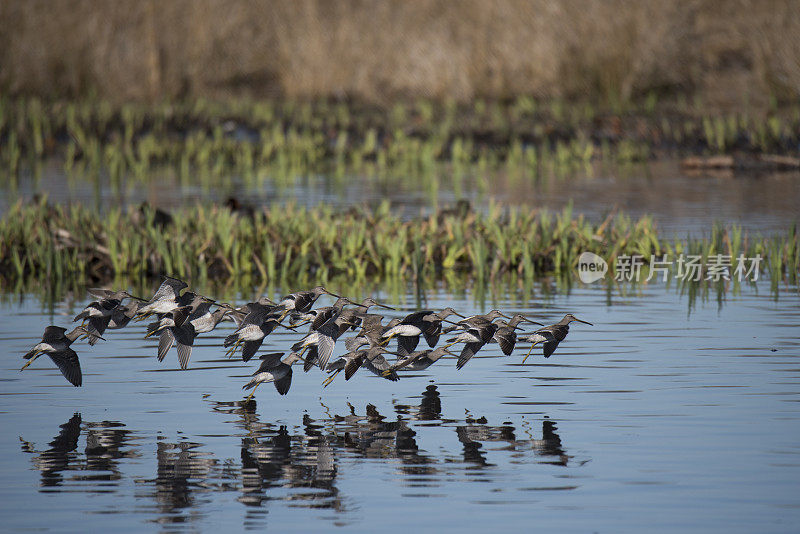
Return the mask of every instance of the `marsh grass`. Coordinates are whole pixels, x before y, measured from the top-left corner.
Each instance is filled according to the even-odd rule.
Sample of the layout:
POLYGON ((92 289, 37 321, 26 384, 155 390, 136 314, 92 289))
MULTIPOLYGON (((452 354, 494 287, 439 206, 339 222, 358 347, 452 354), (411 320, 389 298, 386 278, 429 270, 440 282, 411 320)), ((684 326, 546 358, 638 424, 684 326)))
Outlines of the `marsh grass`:
POLYGON ((510 102, 438 103, 422 100, 395 104, 390 110, 365 103, 339 103, 332 101, 254 101, 250 100, 169 102, 150 106, 135 104, 114 105, 103 101, 50 101, 0 98, 0 179, 12 185, 23 170, 34 169, 46 160, 60 161, 68 175, 98 177, 105 173, 113 184, 147 182, 167 168, 184 183, 226 183, 233 174, 252 184, 267 179, 287 184, 297 177, 321 174, 339 177, 366 175, 391 179, 422 175, 431 192, 436 188, 434 177, 444 165, 456 176, 501 169, 514 179, 585 172, 597 160, 622 165, 644 161, 668 152, 711 154, 736 152, 793 154, 800 139, 800 108, 789 108, 763 116, 744 112, 715 116, 691 109, 650 113, 647 107, 627 107, 617 114, 591 105, 557 100, 544 103, 523 96, 510 102))
POLYGON ((510 274, 530 284, 541 276, 572 277, 577 269, 578 256, 587 250, 602 256, 613 268, 619 256, 640 257, 646 266, 654 257, 690 254, 701 256, 704 265, 713 255, 763 257, 762 271, 775 284, 797 285, 800 248, 795 225, 779 237, 748 236, 741 228, 716 225, 710 235, 700 239, 660 240, 653 220, 647 216, 635 221, 621 214, 611 214, 598 225, 572 213, 571 206, 558 213, 512 208, 491 204, 487 213, 437 213, 409 220, 393 213, 387 202, 374 210, 354 209, 342 213, 325 206, 308 209, 293 205, 277 206, 249 217, 220 207, 197 207, 175 211, 169 223, 159 222, 154 211, 148 208, 124 212, 114 208, 101 215, 82 206, 49 205, 44 198, 36 204, 15 204, 0 221, 0 278, 6 286, 29 280, 47 280, 68 283, 72 280, 107 281, 119 277, 142 279, 164 273, 203 281, 234 279, 250 285, 280 284, 286 280, 313 285, 341 277, 361 285, 372 279, 404 279, 426 284, 433 280, 467 277, 481 287, 510 274))

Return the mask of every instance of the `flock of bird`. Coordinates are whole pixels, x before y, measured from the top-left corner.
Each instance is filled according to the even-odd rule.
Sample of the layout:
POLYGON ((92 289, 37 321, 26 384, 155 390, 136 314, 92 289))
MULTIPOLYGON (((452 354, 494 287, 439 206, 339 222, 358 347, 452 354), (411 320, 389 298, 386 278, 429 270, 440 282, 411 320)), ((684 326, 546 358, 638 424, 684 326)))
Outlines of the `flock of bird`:
POLYGON ((295 331, 304 324, 311 324, 308 332, 292 346, 287 357, 281 351, 260 355, 261 364, 243 389, 250 390, 248 402, 260 384, 272 382, 280 395, 286 395, 291 385, 293 364, 301 360, 306 373, 316 366, 330 374, 322 384, 327 387, 342 370, 347 381, 362 367, 388 380, 397 381, 400 369, 424 370, 446 355, 457 356, 456 368, 461 369, 486 343, 497 342, 505 356, 512 353, 519 339, 517 332, 523 322, 543 327, 523 338, 532 344, 522 363, 526 361, 536 344, 542 344, 544 357, 548 358, 567 335, 571 321, 590 324, 567 313, 559 323, 546 326, 518 314, 510 317, 496 309, 482 315, 464 316, 453 309, 416 311, 402 318, 393 318, 383 325, 384 315, 368 312, 373 306, 393 310, 369 297, 358 303, 330 292, 321 286, 289 294, 276 303, 266 297, 237 308, 189 291, 186 283, 178 279, 167 277, 150 300, 144 300, 123 290, 89 289, 90 294, 97 298, 73 319, 83 323, 70 331, 58 326, 48 326, 40 342, 22 357, 27 360, 21 371, 28 367, 39 355, 47 354, 71 384, 81 387, 82 379, 79 357, 70 345, 79 338, 87 338, 90 345, 96 344, 107 330, 124 328, 133 320, 157 319, 148 324, 145 338, 158 335, 158 360, 163 361, 172 346, 176 346, 180 368, 187 370, 194 342, 198 335, 212 331, 222 320, 233 320, 238 327, 223 341, 230 358, 240 349, 243 361, 247 362, 256 355, 265 337, 280 327, 295 331), (348 352, 331 362, 336 341, 349 330, 355 334, 342 340, 348 352), (337 298, 331 306, 312 308, 323 293, 337 298), (450 347, 463 342, 463 347, 459 355, 449 351, 450 347), (416 351, 421 336, 430 348, 416 351), (444 345, 438 346, 442 334, 453 334, 444 345), (396 337, 396 351, 389 350, 390 342, 396 337), (386 355, 392 355, 397 358, 391 362, 386 355))

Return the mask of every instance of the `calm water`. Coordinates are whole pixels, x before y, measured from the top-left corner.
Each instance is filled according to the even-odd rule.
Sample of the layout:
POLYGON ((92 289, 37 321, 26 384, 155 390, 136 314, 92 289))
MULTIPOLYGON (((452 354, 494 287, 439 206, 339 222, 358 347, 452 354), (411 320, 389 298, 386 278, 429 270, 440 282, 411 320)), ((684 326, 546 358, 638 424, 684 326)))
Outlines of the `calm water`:
MULTIPOLYGON (((700 531, 705 532, 796 532, 800 519, 800 299, 795 291, 784 292, 776 302, 766 284, 756 290, 745 287, 739 296, 728 295, 722 307, 714 300, 697 303, 689 315, 687 301, 670 288, 650 285, 625 296, 593 286, 521 302, 512 295, 487 304, 552 322, 569 310, 596 326, 576 324, 552 358, 545 360, 539 350, 522 366, 526 347, 505 358, 496 344, 484 348, 462 371, 456 371, 453 359, 443 360, 423 372, 405 373, 398 383, 387 382, 363 370, 347 383, 341 375, 324 391, 318 368, 305 375, 296 365, 291 392, 280 398, 269 383, 258 388, 255 410, 241 408, 242 386, 256 365, 223 358, 222 338, 232 330, 232 324, 198 339, 188 371, 178 371, 174 348, 162 365, 155 359, 156 342, 142 340, 143 325, 107 332, 107 342, 78 346, 84 373, 84 388, 71 388, 45 356, 21 373, 22 355, 51 323, 67 325, 82 303, 59 304, 51 317, 32 296, 0 307, 0 345, 6 358, 1 370, 0 505, 4 530, 204 530, 226 527, 302 531, 355 531, 464 530, 550 528, 568 532, 700 531)), ((426 306, 479 312, 472 299, 431 290, 426 306)), ((268 336, 261 351, 285 350, 299 335, 284 331, 268 336)), ((416 306, 411 295, 397 300, 377 294, 405 311, 416 306)))
POLYGON ((569 176, 514 177, 503 173, 475 174, 457 177, 444 168, 436 176, 383 178, 372 176, 305 176, 292 180, 267 178, 254 182, 239 177, 211 178, 202 186, 203 177, 194 177, 191 184, 183 183, 168 169, 144 182, 128 181, 122 185, 115 185, 106 177, 93 178, 79 174, 66 175, 60 163, 54 161, 42 167, 36 179, 25 179, 17 187, 7 184, 0 185, 0 215, 17 199, 29 200, 35 193, 46 193, 52 201, 77 202, 104 210, 109 206, 137 206, 145 201, 166 210, 203 203, 222 203, 231 196, 257 209, 277 203, 293 202, 308 206, 324 204, 346 209, 353 205, 376 205, 386 199, 410 216, 429 211, 432 207, 449 205, 461 198, 469 199, 476 209, 485 209, 491 199, 503 204, 560 210, 572 201, 576 213, 598 222, 614 207, 635 218, 652 214, 665 237, 707 236, 714 222, 742 225, 751 232, 782 233, 797 219, 800 202, 800 173, 796 172, 726 172, 685 174, 677 160, 665 160, 624 168, 602 166, 569 176))

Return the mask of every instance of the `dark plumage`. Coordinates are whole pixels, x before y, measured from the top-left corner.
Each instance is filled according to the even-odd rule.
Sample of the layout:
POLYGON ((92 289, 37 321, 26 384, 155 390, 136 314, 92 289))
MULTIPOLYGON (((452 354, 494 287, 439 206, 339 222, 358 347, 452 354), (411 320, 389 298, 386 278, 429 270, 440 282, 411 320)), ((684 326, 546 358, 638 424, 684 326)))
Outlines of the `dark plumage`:
POLYGON ((242 389, 252 389, 252 391, 246 400, 249 401, 253 396, 257 387, 262 383, 271 382, 275 384, 276 389, 280 395, 286 395, 290 389, 292 377, 292 371, 291 366, 297 361, 301 359, 299 354, 292 352, 283 360, 280 359, 283 353, 278 352, 263 355, 260 357, 262 361, 258 369, 253 373, 253 377, 242 389))
POLYGON ((82 374, 78 354, 69 347, 80 335, 86 333, 86 329, 80 326, 67 333, 65 328, 51 325, 45 329, 41 342, 36 345, 22 357, 28 362, 19 370, 22 371, 30 365, 42 354, 47 354, 57 366, 65 378, 73 385, 79 388, 82 384, 82 374))
POLYGON ((562 320, 555 324, 540 329, 526 339, 532 343, 530 350, 521 363, 524 363, 531 353, 536 344, 543 343, 543 354, 545 358, 549 358, 558 346, 560 342, 565 339, 569 331, 569 324, 572 322, 579 322, 593 326, 591 323, 578 319, 571 314, 566 314, 562 320))
POLYGON ((501 350, 505 355, 510 355, 515 347, 517 339, 516 330, 520 322, 524 321, 533 324, 544 326, 540 323, 530 320, 519 314, 515 314, 508 322, 500 321, 499 326, 493 337, 492 341, 499 343, 501 350))

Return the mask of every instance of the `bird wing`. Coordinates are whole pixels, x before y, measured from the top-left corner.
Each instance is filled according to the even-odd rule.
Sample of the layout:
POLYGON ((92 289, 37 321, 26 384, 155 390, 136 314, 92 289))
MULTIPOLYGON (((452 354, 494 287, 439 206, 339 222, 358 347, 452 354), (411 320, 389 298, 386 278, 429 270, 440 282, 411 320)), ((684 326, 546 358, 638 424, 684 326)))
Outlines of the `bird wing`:
POLYGON ((499 344, 502 351, 505 355, 509 355, 512 353, 516 343, 517 336, 513 329, 506 328, 500 329, 494 334, 494 338, 499 344))
POLYGON ((422 326, 421 324, 424 320, 426 316, 436 313, 431 310, 422 310, 420 311, 414 312, 406 316, 401 322, 401 324, 409 324, 418 326, 422 326))
POLYGON ((548 340, 543 345, 543 354, 545 358, 549 358, 557 348, 560 342, 557 340, 548 340))
POLYGON ((332 337, 325 335, 321 335, 317 345, 318 356, 317 361, 317 365, 323 370, 325 370, 334 348, 335 342, 332 337))
POLYGON ((311 330, 319 330, 327 321, 333 317, 336 311, 333 307, 318 308, 316 312, 317 312, 311 325, 311 330))
POLYGON ((87 329, 89 335, 89 345, 95 345, 100 338, 97 336, 102 336, 109 324, 111 320, 112 316, 108 316, 104 317, 94 317, 89 319, 87 329))
POLYGON ((405 356, 410 354, 414 352, 419 342, 419 336, 398 336, 398 352, 401 356, 405 356))
POLYGON ((282 364, 281 359, 284 353, 282 352, 272 352, 260 356, 261 363, 258 371, 263 371, 276 368, 282 364))
POLYGON ((442 322, 438 320, 434 321, 430 321, 426 323, 427 326, 423 329, 423 334, 427 343, 428 343, 429 347, 434 348, 438 343, 440 335, 442 331, 442 322))
POLYGON ((384 356, 380 354, 372 358, 368 358, 365 363, 365 367, 374 374, 388 379, 392 381, 398 381, 399 377, 396 372, 389 363, 384 356), (390 371, 388 375, 384 377, 383 374, 384 371, 390 371))
POLYGON ((557 342, 563 341, 566 337, 569 331, 569 325, 555 325, 551 327, 553 336, 557 342))
POLYGON ((195 339, 196 335, 193 325, 187 322, 181 326, 173 329, 173 334, 176 340, 178 359, 181 369, 188 369, 188 362, 191 355, 193 343, 195 339))
POLYGON ((461 369, 477 352, 485 343, 473 342, 475 343, 467 343, 462 350, 459 356, 456 366, 457 369, 461 369))
POLYGON ((242 354, 242 360, 245 362, 249 361, 256 353, 261 345, 263 340, 255 340, 251 341, 246 341, 243 343, 242 354))
POLYGON ((192 345, 186 345, 178 341, 176 345, 177 349, 178 359, 181 369, 186 370, 188 367, 188 363, 191 355, 192 349, 192 345))
POLYGON ((82 386, 82 376, 79 359, 77 353, 69 347, 61 351, 48 353, 53 362, 57 365, 62 374, 73 386, 78 387, 82 386))
POLYGON ((178 342, 184 345, 192 346, 194 341, 196 337, 196 333, 194 328, 191 323, 185 323, 179 327, 173 329, 173 333, 175 337, 178 342))
POLYGON ((59 340, 63 338, 66 332, 66 328, 51 325, 51 326, 46 327, 44 333, 42 337, 42 342, 51 343, 59 340))
MULTIPOLYGON (((309 345, 308 351, 305 358, 303 368, 305 373, 310 371, 310 370, 315 364, 318 358, 318 348, 316 344, 311 344, 313 345, 309 345)), ((294 348, 291 350, 295 350, 294 348)))
POLYGON ((345 365, 345 379, 349 380, 359 368, 363 365, 366 358, 366 351, 359 351, 356 356, 350 359, 345 365))
POLYGON ((179 293, 180 289, 176 291, 173 286, 172 281, 166 278, 161 284, 149 302, 151 303, 160 300, 165 299, 176 298, 178 293, 179 293))
POLYGON ((276 389, 280 395, 286 395, 290 389, 292 378, 292 371, 291 367, 285 364, 281 364, 287 368, 286 369, 283 375, 275 379, 274 384, 276 389))
POLYGON ((104 299, 115 295, 117 293, 112 290, 100 288, 89 288, 87 291, 93 296, 100 299, 104 299))
POLYGON ((344 339, 345 347, 348 351, 355 351, 364 344, 368 342, 366 337, 359 335, 360 336, 349 337, 344 339))
POLYGON ((166 355, 173 343, 175 339, 173 334, 170 328, 166 328, 161 331, 159 338, 158 352, 157 355, 159 362, 163 361, 166 355))

